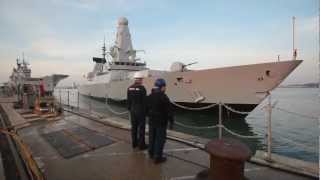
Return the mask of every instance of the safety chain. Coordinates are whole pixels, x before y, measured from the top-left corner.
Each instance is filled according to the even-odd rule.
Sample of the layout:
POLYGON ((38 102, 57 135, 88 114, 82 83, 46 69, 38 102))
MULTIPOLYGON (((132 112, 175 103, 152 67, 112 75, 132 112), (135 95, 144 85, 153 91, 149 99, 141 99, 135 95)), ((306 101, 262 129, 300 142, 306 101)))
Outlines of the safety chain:
POLYGON ((176 103, 172 101, 170 101, 172 104, 183 109, 194 111, 198 111, 208 109, 213 107, 217 105, 219 105, 214 103, 207 106, 195 108, 193 107, 184 106, 176 103))
POLYGON ((211 129, 219 127, 219 125, 206 126, 200 127, 187 125, 176 121, 174 123, 182 127, 188 128, 191 129, 211 129))
POLYGON ((111 107, 108 103, 108 97, 106 94, 106 106, 108 110, 114 114, 119 115, 123 115, 129 113, 129 111, 120 112, 116 111, 113 109, 111 107))
POLYGON ((238 137, 243 138, 254 139, 258 139, 262 137, 256 136, 251 136, 243 135, 236 133, 231 130, 227 128, 223 125, 221 125, 222 128, 231 134, 238 137))
POLYGON ((251 113, 249 112, 245 112, 239 111, 234 109, 229 106, 225 105, 227 104, 221 103, 225 108, 235 113, 246 115, 251 113))
POLYGON ((211 126, 207 126, 201 127, 186 125, 178 122, 175 122, 175 124, 179 125, 179 126, 191 129, 209 129, 218 128, 222 128, 228 132, 229 133, 235 136, 242 138, 254 139, 258 139, 262 137, 254 136, 248 136, 239 134, 227 128, 223 125, 219 125, 219 124, 211 126))
POLYGON ((307 115, 294 112, 290 111, 287 110, 282 108, 276 107, 275 108, 275 109, 285 112, 291 114, 305 118, 313 119, 317 120, 320 118, 316 117, 315 117, 307 115))

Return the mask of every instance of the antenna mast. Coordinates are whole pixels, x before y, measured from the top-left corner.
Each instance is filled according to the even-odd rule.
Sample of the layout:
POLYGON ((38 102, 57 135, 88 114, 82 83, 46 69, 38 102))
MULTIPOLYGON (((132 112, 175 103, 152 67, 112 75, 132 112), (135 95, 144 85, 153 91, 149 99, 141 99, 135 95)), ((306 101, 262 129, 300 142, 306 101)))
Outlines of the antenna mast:
MULTIPOLYGON (((319 5, 318 9, 319 7, 318 12, 319 10, 318 18, 319 22, 318 23, 318 44, 319 42, 318 47, 318 52, 319 50, 318 54, 319 52, 318 57, 318 77, 319 75, 318 79, 319 77, 318 81, 319 79, 318 86, 318 87, 320 91, 320 1, 318 1, 318 7, 319 5)), ((319 91, 319 96, 320 96, 320 92, 319 91)))
POLYGON ((25 66, 26 62, 25 64, 24 52, 22 52, 22 62, 25 66))
POLYGON ((102 55, 104 60, 106 60, 106 50, 105 39, 105 35, 104 37, 104 41, 102 49, 102 55))
POLYGON ((20 66, 21 65, 20 61, 20 57, 18 56, 16 60, 17 66, 20 66))
POLYGON ((292 32, 293 38, 293 60, 296 60, 297 56, 297 49, 295 47, 295 21, 296 17, 294 15, 292 18, 292 22, 293 34, 292 32))

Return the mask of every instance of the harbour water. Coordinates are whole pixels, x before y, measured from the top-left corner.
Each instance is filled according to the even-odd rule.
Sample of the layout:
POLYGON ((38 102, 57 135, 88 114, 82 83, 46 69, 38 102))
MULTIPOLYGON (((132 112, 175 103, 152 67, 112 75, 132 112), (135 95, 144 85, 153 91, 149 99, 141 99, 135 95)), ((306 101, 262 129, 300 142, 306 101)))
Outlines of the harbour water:
MULTIPOLYGON (((278 88, 272 92, 272 103, 277 102, 272 111, 272 152, 282 155, 311 162, 318 162, 319 154, 319 120, 320 112, 319 89, 313 88, 278 88)), ((223 124, 229 129, 242 135, 256 136, 260 138, 250 139, 241 138, 241 140, 248 144, 252 150, 265 150, 267 142, 266 140, 267 124, 265 113, 263 107, 268 102, 264 101, 244 119, 232 119, 225 117, 223 119, 223 124)), ((102 100, 93 99, 86 96, 78 96, 77 90, 55 89, 55 95, 60 102, 60 95, 62 103, 68 104, 68 95, 67 91, 69 91, 69 104, 73 106, 78 106, 78 98, 80 108, 95 111, 101 113, 106 116, 117 116, 109 111, 106 106, 106 102, 102 100)), ((218 116, 212 112, 208 111, 200 112, 194 112, 177 109, 175 112, 175 120, 188 126, 203 127, 214 125, 218 123, 218 116)), ((213 138, 218 136, 218 129, 200 129, 185 128, 175 124, 174 130, 207 138, 213 138)), ((117 102, 109 102, 108 104, 114 110, 118 112, 122 112, 126 111, 125 105, 117 102)), ((223 132, 223 136, 232 136, 227 132, 223 132)))

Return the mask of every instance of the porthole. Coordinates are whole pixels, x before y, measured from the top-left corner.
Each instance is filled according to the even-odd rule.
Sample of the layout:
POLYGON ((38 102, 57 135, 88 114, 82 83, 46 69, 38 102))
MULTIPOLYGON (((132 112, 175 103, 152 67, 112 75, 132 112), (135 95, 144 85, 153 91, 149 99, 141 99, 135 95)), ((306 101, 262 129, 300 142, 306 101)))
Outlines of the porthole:
POLYGON ((271 71, 270 70, 266 70, 265 72, 266 76, 270 77, 271 71))

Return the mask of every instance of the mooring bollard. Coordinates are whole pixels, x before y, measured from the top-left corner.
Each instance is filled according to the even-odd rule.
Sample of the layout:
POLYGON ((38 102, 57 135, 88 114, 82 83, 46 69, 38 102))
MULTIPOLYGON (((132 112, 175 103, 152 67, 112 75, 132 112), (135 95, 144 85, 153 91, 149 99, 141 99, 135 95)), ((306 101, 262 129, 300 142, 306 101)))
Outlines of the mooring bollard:
POLYGON ((206 151, 210 154, 210 168, 208 171, 208 179, 213 180, 241 180, 245 179, 244 174, 244 169, 245 161, 249 159, 252 154, 250 150, 246 145, 239 141, 234 139, 228 138, 224 138, 220 139, 215 139, 209 142, 205 147, 206 151))

